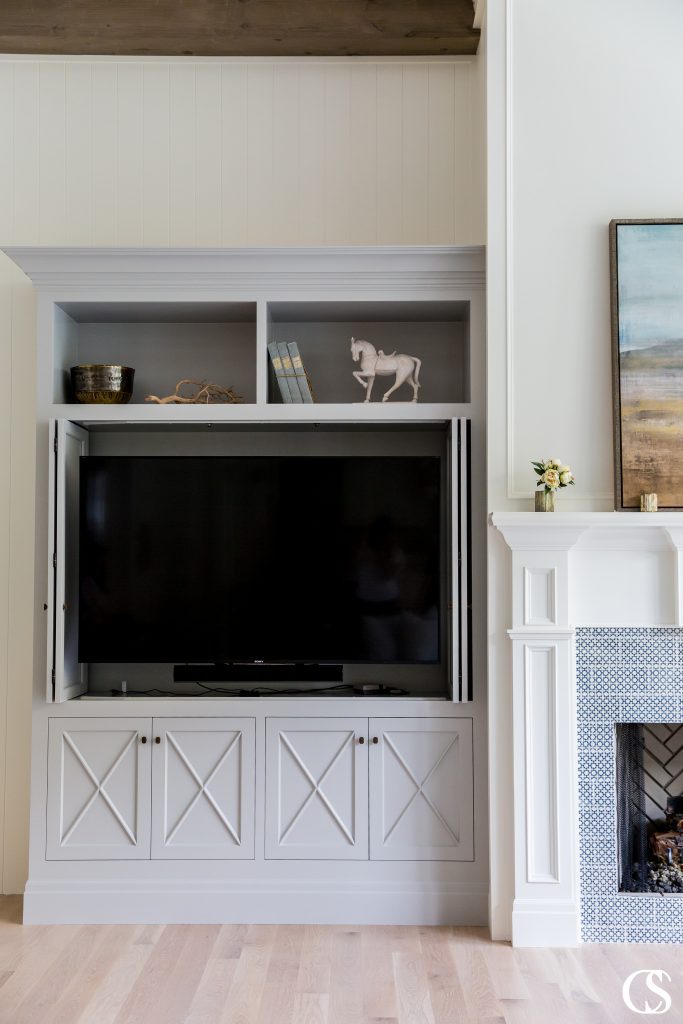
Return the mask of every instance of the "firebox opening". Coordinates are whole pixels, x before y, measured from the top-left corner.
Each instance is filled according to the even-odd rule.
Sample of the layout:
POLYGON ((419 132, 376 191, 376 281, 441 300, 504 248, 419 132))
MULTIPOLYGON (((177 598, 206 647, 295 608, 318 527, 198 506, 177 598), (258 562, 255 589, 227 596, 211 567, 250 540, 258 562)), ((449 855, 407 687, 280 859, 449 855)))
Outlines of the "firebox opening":
POLYGON ((616 725, 616 763, 617 837, 619 852, 619 888, 621 892, 636 893, 683 894, 683 725, 675 723, 647 724, 628 723, 616 725))

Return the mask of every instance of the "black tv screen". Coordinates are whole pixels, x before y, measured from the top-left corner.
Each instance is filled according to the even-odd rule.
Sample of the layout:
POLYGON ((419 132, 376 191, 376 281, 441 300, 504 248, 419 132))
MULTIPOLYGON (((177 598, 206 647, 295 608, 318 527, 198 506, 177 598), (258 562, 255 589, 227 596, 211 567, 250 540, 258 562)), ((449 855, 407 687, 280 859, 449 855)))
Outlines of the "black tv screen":
POLYGON ((441 461, 434 457, 86 457, 80 459, 79 654, 80 662, 139 662, 212 663, 289 662, 390 664, 439 662, 441 638, 441 461))

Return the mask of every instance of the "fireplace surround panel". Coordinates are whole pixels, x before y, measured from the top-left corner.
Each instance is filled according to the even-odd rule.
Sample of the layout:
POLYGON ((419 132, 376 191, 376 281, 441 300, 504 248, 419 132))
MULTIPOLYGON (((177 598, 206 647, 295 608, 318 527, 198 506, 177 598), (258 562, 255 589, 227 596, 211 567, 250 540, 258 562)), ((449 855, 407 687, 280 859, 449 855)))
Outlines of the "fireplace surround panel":
POLYGON ((620 892, 619 826, 616 793, 618 724, 626 723, 679 726, 683 719, 683 629, 676 627, 628 628, 577 628, 575 637, 579 818, 579 848, 581 907, 581 932, 584 942, 683 942, 683 894, 653 894, 642 892, 620 892))
POLYGON ((495 644, 492 670, 503 687, 508 679, 511 687, 512 745, 509 761, 494 748, 492 758, 493 779, 499 783, 504 769, 512 768, 514 851, 511 935, 515 946, 567 947, 586 941, 679 942, 683 937, 683 900, 680 895, 620 892, 616 804, 616 728, 619 723, 674 725, 683 723, 683 517, 681 513, 565 512, 550 514, 511 510, 491 515, 491 526, 501 532, 511 552, 508 598, 493 606, 492 635, 501 639, 506 629, 512 655, 509 668, 495 644))

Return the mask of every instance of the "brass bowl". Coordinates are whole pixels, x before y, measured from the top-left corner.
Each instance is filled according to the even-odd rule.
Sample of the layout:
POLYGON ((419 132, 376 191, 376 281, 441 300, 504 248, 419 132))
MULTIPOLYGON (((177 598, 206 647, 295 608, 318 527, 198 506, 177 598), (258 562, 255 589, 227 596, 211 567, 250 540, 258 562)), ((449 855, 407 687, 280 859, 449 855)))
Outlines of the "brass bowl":
POLYGON ((71 367, 71 380, 74 396, 77 402, 95 404, 123 404, 129 402, 132 396, 135 370, 130 367, 112 364, 88 364, 71 367))

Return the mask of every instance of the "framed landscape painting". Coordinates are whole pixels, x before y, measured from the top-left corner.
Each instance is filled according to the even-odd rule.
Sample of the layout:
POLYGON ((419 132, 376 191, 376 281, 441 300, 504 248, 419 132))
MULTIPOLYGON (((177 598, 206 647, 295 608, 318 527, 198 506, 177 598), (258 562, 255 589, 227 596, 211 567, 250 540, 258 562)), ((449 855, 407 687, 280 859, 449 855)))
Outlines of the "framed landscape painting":
POLYGON ((610 222, 614 425, 615 451, 615 503, 618 510, 639 510, 641 493, 658 493, 658 508, 683 509, 683 220, 618 220, 610 222))

